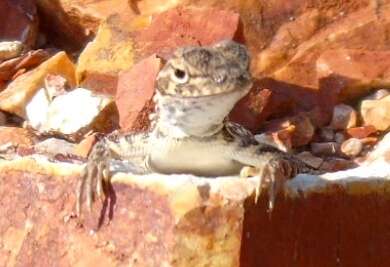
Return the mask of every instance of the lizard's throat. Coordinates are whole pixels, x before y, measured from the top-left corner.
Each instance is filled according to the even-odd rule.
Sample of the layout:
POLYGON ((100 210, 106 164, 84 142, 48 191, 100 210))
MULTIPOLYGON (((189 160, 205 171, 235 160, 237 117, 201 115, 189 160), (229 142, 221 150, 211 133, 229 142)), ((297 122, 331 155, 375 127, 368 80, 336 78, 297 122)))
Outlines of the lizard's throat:
POLYGON ((199 97, 183 97, 168 95, 162 95, 157 92, 156 97, 156 107, 158 111, 158 120, 156 126, 158 130, 167 134, 172 137, 181 138, 191 136, 210 136, 218 132, 223 126, 223 121, 232 109, 237 101, 243 97, 246 93, 244 90, 237 90, 228 93, 222 94, 199 97))

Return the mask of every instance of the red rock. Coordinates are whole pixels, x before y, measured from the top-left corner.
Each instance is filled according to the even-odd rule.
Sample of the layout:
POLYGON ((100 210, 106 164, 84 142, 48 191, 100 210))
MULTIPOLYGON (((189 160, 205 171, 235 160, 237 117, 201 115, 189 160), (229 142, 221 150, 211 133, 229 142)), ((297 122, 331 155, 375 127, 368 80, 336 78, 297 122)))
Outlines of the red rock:
POLYGON ((123 130, 128 131, 147 130, 150 124, 148 116, 154 107, 152 100, 155 89, 155 81, 161 66, 161 61, 154 54, 138 63, 129 70, 120 74, 118 81, 118 87, 116 97, 116 106, 117 104, 120 120, 120 126, 123 130))
POLYGON ((390 51, 377 51, 349 49, 326 50, 318 59, 316 64, 318 76, 318 78, 323 80, 323 86, 322 90, 331 90, 337 93, 336 100, 338 102, 347 101, 356 99, 367 94, 372 88, 384 86, 388 86, 390 83, 390 51))
POLYGON ((291 126, 272 132, 265 133, 256 135, 255 137, 258 142, 268 144, 277 148, 282 151, 287 152, 291 152, 292 148, 292 136, 294 132, 295 128, 292 124, 291 126))
POLYGON ((229 119, 244 126, 244 127, 253 132, 257 132, 260 128, 262 123, 270 114, 273 110, 271 105, 272 93, 269 89, 261 89, 255 85, 248 94, 248 95, 239 101, 232 110, 229 115, 229 119))
POLYGON ((257 58, 254 59, 255 64, 254 68, 255 72, 255 76, 268 73, 272 73, 274 70, 279 68, 286 63, 286 59, 291 58, 297 51, 297 46, 301 43, 307 40, 314 35, 316 31, 320 28, 320 14, 318 9, 313 9, 306 12, 290 21, 287 21, 279 27, 273 38, 273 40, 268 47, 258 54, 257 58))
POLYGON ((234 39, 237 35, 239 23, 239 15, 235 12, 210 8, 188 8, 180 7, 155 15, 151 21, 146 19, 129 23, 127 18, 118 15, 109 17, 100 27, 97 35, 93 42, 89 43, 80 56, 77 68, 77 75, 79 84, 94 91, 114 94, 117 86, 117 79, 119 72, 127 70, 140 60, 155 54, 168 58, 174 50, 181 46, 188 46, 209 45, 224 39, 234 39))
POLYGON ((256 80, 253 87, 247 96, 240 100, 232 111, 229 116, 230 119, 244 126, 254 132, 259 132, 263 122, 270 118, 281 118, 292 114, 305 113, 312 121, 316 127, 325 125, 329 120, 328 116, 321 111, 318 107, 318 96, 316 92, 310 91, 303 88, 285 84, 268 78, 265 78, 260 80, 256 80))
POLYGON ((10 144, 14 146, 23 146, 28 147, 33 145, 35 141, 33 136, 32 133, 25 129, 16 127, 0 127, 0 145, 3 145, 10 144))
POLYGON ((355 127, 347 129, 346 132, 350 137, 358 138, 360 139, 365 138, 373 134, 377 131, 375 127, 371 125, 366 126, 356 127, 355 127))
POLYGON ((177 47, 194 45, 199 46, 210 45, 224 39, 237 39, 239 32, 239 14, 231 11, 213 8, 193 8, 179 7, 161 13, 153 17, 151 25, 137 33, 135 45, 141 50, 140 55, 150 55, 155 53, 164 57, 168 57, 177 47))
POLYGON ((388 20, 388 10, 385 5, 376 10, 372 5, 347 15, 339 18, 336 22, 324 25, 321 29, 308 40, 298 45, 295 55, 282 67, 274 72, 272 75, 275 79, 309 88, 318 89, 319 87, 317 72, 315 67, 318 57, 323 53, 325 49, 335 49, 339 48, 346 49, 359 49, 374 50, 387 49, 389 46, 385 36, 386 28, 389 27, 388 20), (378 14, 384 19, 378 20, 378 14))
POLYGON ((37 0, 37 4, 42 14, 42 26, 49 34, 48 38, 63 46, 65 45, 68 49, 79 49, 84 47, 85 45, 97 31, 99 24, 111 15, 116 14, 120 14, 124 17, 133 18, 135 14, 130 5, 131 1, 116 0, 94 1, 74 0, 70 1, 66 0, 37 0))
POLYGON ((357 122, 357 112, 350 106, 344 104, 340 104, 336 106, 335 106, 333 111, 332 120, 330 126, 331 128, 336 129, 347 129, 353 127, 355 127, 357 122))
POLYGON ((36 8, 34 0, 2 0, 0 3, 0 40, 17 40, 22 42, 28 46, 33 46, 36 41, 38 30, 38 20, 36 8))
MULTIPOLYGON (((263 78, 258 81, 259 86, 269 88, 272 92, 272 96, 269 109, 269 117, 281 117, 290 116, 294 114, 304 113, 311 118, 313 123, 316 127, 323 126, 330 120, 319 107, 322 107, 322 104, 319 104, 318 93, 309 88, 305 88, 291 84, 289 84, 269 78, 263 78)), ((321 99, 321 103, 325 99, 321 99)))
POLYGON ((367 137, 360 139, 364 145, 372 146, 378 143, 379 142, 379 138, 377 137, 367 137))
POLYGON ((314 135, 315 129, 308 116, 302 113, 295 116, 290 117, 282 119, 278 119, 269 121, 264 125, 263 130, 269 132, 277 132, 284 129, 289 128, 293 130, 290 130, 291 138, 291 143, 292 147, 297 147, 305 145, 309 143, 312 139, 314 135))
POLYGON ((11 78, 13 80, 14 80, 25 73, 26 73, 27 70, 23 68, 22 69, 18 69, 11 78))
POLYGON ((298 114, 292 118, 292 122, 295 126, 295 130, 292 137, 292 145, 295 147, 302 146, 307 144, 311 141, 313 137, 315 132, 315 128, 312 123, 309 117, 304 114, 298 114))
POLYGON ((50 55, 49 51, 40 49, 36 50, 30 51, 23 55, 19 57, 5 61, 0 64, 0 80, 4 81, 8 81, 14 79, 15 79, 15 75, 21 68, 25 71, 29 70, 37 66, 41 63, 48 59, 50 55))
POLYGON ((239 266, 241 248, 243 237, 244 211, 244 201, 252 202, 250 198, 253 191, 253 184, 246 179, 227 178, 217 182, 213 179, 192 180, 195 177, 171 176, 150 176, 150 184, 145 184, 144 177, 136 178, 136 182, 130 182, 134 175, 127 175, 120 183, 113 181, 113 189, 116 199, 115 208, 112 202, 112 194, 108 192, 106 201, 96 201, 91 212, 84 210, 82 216, 75 216, 75 192, 79 179, 81 167, 79 164, 59 164, 25 157, 25 158, 0 163, 0 203, 4 206, 0 212, 0 229, 2 233, 0 239, 7 252, 1 254, 0 263, 13 263, 20 266, 54 266, 90 266, 101 267, 126 265, 143 267, 184 266, 195 266, 199 264, 206 266, 239 266))
POLYGON ((363 141, 362 143, 361 139, 353 138, 349 138, 342 143, 340 149, 342 154, 350 157, 354 157, 358 156, 361 152, 363 148, 363 141))

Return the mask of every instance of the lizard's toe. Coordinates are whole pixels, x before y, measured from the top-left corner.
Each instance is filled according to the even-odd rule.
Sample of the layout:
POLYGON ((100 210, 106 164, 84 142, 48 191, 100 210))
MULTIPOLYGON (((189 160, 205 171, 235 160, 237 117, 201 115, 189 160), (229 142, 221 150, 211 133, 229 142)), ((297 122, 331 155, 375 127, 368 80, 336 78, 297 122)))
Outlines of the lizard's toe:
POLYGON ((80 180, 78 183, 76 195, 77 195, 76 210, 77 215, 80 216, 82 211, 82 207, 84 199, 85 199, 88 210, 91 211, 93 203, 96 197, 100 198, 105 196, 104 183, 109 181, 109 167, 108 163, 109 155, 107 155, 107 150, 104 145, 98 143, 93 149, 86 165, 81 174, 80 180))
POLYGON ((290 176, 293 171, 288 163, 283 160, 272 160, 262 166, 258 167, 253 167, 247 166, 242 169, 240 173, 240 177, 256 177, 257 181, 255 192, 255 203, 257 203, 260 196, 264 189, 268 192, 268 200, 269 198, 268 207, 271 212, 273 210, 276 197, 283 187, 284 183, 290 176))

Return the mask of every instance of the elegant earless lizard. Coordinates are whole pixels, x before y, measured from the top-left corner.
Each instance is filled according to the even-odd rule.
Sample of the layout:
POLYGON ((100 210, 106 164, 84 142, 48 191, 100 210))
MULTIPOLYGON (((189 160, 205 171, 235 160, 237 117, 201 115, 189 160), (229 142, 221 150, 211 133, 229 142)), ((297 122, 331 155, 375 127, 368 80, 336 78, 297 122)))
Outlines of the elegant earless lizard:
POLYGON ((267 187, 270 197, 270 208, 272 208, 275 192, 285 179, 294 176, 300 172, 312 172, 312 169, 292 155, 280 151, 272 146, 258 143, 250 132, 238 124, 226 121, 226 117, 238 101, 247 94, 253 84, 249 69, 249 57, 246 47, 233 41, 223 41, 211 47, 187 47, 178 49, 167 62, 158 75, 156 83, 156 109, 154 122, 150 131, 136 134, 112 135, 104 138, 95 145, 91 152, 78 186, 77 212, 80 214, 83 199, 86 198, 87 205, 90 209, 94 198, 104 195, 106 183, 110 180, 110 162, 115 159, 139 162, 132 172, 143 173, 155 172, 166 174, 190 174, 210 177, 231 175, 252 176, 258 177, 256 201, 261 188, 267 187))

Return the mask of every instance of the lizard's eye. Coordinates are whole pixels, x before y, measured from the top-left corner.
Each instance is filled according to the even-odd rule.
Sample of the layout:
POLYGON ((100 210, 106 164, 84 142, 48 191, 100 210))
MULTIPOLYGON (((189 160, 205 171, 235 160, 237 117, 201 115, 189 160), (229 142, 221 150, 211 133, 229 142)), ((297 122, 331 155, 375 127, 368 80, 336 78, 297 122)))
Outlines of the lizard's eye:
POLYGON ((189 79, 189 77, 187 73, 183 70, 179 69, 175 69, 173 75, 172 74, 172 79, 178 83, 182 83, 180 84, 186 83, 189 79))

